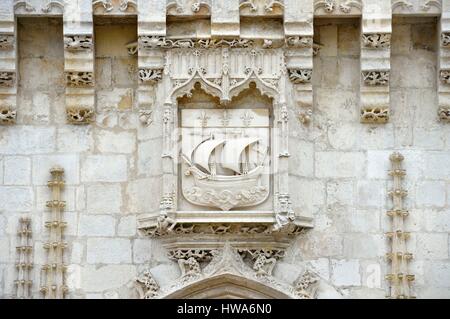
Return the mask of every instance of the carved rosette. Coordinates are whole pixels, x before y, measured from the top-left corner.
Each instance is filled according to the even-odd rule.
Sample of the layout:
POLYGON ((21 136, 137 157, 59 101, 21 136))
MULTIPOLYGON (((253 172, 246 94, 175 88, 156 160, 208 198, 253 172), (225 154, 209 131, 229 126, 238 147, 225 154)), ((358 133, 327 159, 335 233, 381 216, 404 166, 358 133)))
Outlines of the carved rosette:
POLYGON ((0 50, 9 50, 13 48, 14 46, 14 35, 12 34, 0 34, 0 50))
POLYGON ((73 87, 90 87, 94 86, 94 82, 93 79, 94 77, 93 72, 87 72, 67 71, 69 72, 65 72, 65 76, 67 85, 73 87))
POLYGON ((304 84, 311 83, 313 69, 289 69, 288 72, 289 78, 293 84, 304 84))
POLYGON ((391 34, 389 33, 368 33, 362 35, 362 43, 365 48, 374 49, 379 49, 390 48, 391 44, 391 34))
POLYGON ((15 72, 7 71, 0 71, 0 87, 13 87, 15 83, 15 79, 16 75, 15 72))
POLYGON ((64 41, 65 49, 69 51, 79 51, 92 50, 93 48, 93 40, 92 35, 65 35, 64 37, 64 41))
POLYGON ((9 106, 3 106, 5 107, 0 107, 0 124, 3 125, 8 125, 15 124, 16 120, 16 111, 11 109, 9 106))
POLYGON ((362 74, 363 80, 366 85, 371 86, 388 86, 389 82, 389 79, 390 71, 382 70, 373 70, 371 71, 363 71, 362 74))
POLYGON ((95 119, 95 113, 93 109, 89 107, 67 107, 66 110, 66 117, 67 121, 69 124, 80 125, 88 124, 92 123, 95 119))
POLYGON ((372 108, 365 108, 361 110, 361 122, 364 123, 372 123, 376 124, 387 123, 389 119, 389 108, 387 107, 374 107, 372 108))
POLYGON ((141 83, 149 84, 153 85, 157 83, 162 80, 163 70, 164 69, 159 69, 141 68, 140 70, 139 68, 138 76, 141 83))

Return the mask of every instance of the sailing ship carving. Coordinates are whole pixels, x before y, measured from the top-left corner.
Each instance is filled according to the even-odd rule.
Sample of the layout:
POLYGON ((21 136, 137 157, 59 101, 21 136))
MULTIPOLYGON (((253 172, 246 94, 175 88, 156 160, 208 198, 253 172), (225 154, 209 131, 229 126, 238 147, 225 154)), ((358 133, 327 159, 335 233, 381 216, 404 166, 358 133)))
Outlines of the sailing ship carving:
POLYGON ((236 207, 244 207, 255 206, 265 201, 269 193, 269 189, 261 184, 261 176, 264 171, 264 164, 267 157, 268 147, 262 152, 257 152, 258 158, 255 163, 250 160, 251 147, 258 146, 262 139, 255 137, 223 138, 215 138, 213 134, 208 138, 203 140, 187 153, 183 153, 182 157, 188 166, 185 175, 194 177, 194 186, 189 189, 183 189, 183 193, 186 199, 194 205, 218 207, 224 211, 230 210, 236 207))

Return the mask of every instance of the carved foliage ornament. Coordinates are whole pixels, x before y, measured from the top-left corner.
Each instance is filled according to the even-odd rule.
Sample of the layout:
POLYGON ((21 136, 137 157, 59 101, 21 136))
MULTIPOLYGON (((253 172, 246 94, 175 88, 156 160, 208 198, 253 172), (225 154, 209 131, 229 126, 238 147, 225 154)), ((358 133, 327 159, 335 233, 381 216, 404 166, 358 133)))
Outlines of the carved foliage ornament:
POLYGON ((443 84, 450 85, 450 70, 441 70, 440 73, 440 80, 443 84))
POLYGON ((237 48, 247 48, 253 46, 253 41, 246 39, 194 39, 180 39, 176 40, 166 39, 165 37, 157 36, 139 36, 139 44, 140 48, 145 49, 154 49, 158 48, 162 49, 181 48, 205 48, 203 49, 212 48, 224 47, 237 48))
POLYGON ((14 44, 14 35, 12 34, 0 34, 0 50, 8 50, 13 48, 14 44))
POLYGON ((66 81, 67 85, 77 87, 88 86, 92 86, 94 85, 93 78, 93 72, 82 72, 70 71, 65 73, 66 77, 66 81))
POLYGON ((441 35, 441 46, 444 47, 450 47, 450 32, 443 32, 441 35))
MULTIPOLYGON (((92 3, 93 8, 101 7, 105 10, 104 11, 108 13, 113 11, 115 8, 113 4, 112 0, 93 0, 92 3)), ((118 7, 118 10, 122 12, 126 12, 129 8, 133 8, 135 11, 137 8, 137 1, 135 0, 121 0, 118 7)))
POLYGON ((363 71, 362 73, 363 79, 365 84, 369 86, 387 86, 389 83, 389 76, 390 72, 388 71, 380 71, 376 70, 378 71, 363 71))
POLYGON ((10 87, 14 86, 15 80, 15 72, 4 71, 0 71, 0 87, 10 87))
POLYGON ((69 107, 66 110, 67 123, 78 125, 83 124, 88 124, 94 121, 95 113, 93 109, 88 107, 69 107))
POLYGON ((450 124, 450 108, 440 108, 438 113, 439 115, 439 119, 444 122, 449 122, 450 124))
POLYGON ((136 287, 138 291, 139 297, 141 299, 150 299, 155 298, 158 294, 160 288, 158 284, 154 278, 149 270, 145 270, 137 279, 136 277, 136 287))
POLYGON ((69 51, 76 51, 91 50, 93 47, 93 40, 92 35, 68 35, 64 36, 64 41, 65 49, 69 51))
POLYGON ((293 84, 304 84, 309 83, 311 82, 312 74, 312 69, 290 69, 288 70, 289 78, 293 84))
POLYGON ((5 125, 14 124, 16 120, 16 111, 11 109, 11 108, 7 106, 5 107, 0 107, 0 124, 5 125))
POLYGON ((305 48, 312 47, 313 45, 313 37, 311 36, 292 36, 294 37, 290 37, 286 38, 286 44, 288 47, 297 48, 305 48))
POLYGON ((365 108, 361 110, 361 122, 364 123, 386 123, 389 119, 389 109, 387 108, 378 107, 375 107, 371 108, 365 108))
POLYGON ((391 38, 391 34, 389 33, 373 33, 369 34, 363 34, 362 37, 362 42, 365 48, 380 49, 385 48, 389 48, 390 46, 391 38))
MULTIPOLYGON (((273 12, 275 7, 278 7, 284 9, 284 5, 283 1, 278 0, 265 0, 264 8, 264 12, 269 13, 273 12)), ((240 0, 240 6, 239 4, 240 9, 247 8, 247 6, 250 10, 250 12, 255 13, 259 11, 259 7, 257 1, 258 0, 240 0)))
POLYGON ((352 10, 352 8, 357 8, 360 12, 362 9, 362 5, 360 0, 342 0, 339 5, 338 5, 336 0, 316 0, 314 4, 314 9, 317 10, 322 9, 327 13, 331 14, 335 12, 337 7, 338 9, 339 7, 339 11, 346 14, 350 13, 352 10))
POLYGON ((155 69, 141 68, 138 73, 139 79, 142 83, 151 84, 155 84, 162 79, 163 70, 161 69, 155 69))

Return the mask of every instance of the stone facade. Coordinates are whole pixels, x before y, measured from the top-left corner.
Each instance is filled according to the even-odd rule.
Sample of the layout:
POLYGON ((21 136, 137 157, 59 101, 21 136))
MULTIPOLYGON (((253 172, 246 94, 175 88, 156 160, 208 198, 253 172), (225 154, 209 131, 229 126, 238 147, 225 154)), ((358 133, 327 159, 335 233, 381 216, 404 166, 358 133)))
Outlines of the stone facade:
POLYGON ((48 263, 45 243, 52 243, 47 202, 55 198, 46 183, 52 179, 50 171, 55 166, 63 167, 65 184, 60 196, 66 205, 60 213, 64 224, 64 273, 59 277, 67 298, 153 298, 230 296, 212 286, 227 283, 231 296, 285 298, 391 298, 393 242, 392 196, 391 154, 398 151, 404 156, 402 188, 408 193, 401 204, 409 213, 401 229, 409 234, 404 251, 413 255, 406 270, 413 276, 409 298, 450 298, 450 132, 448 117, 448 62, 450 1, 393 1, 387 0, 337 1, 289 0, 216 1, 172 0, 104 1, 21 1, 5 0, 0 2, 0 241, 0 298, 28 297, 43 298, 41 268, 48 263), (181 188, 185 176, 179 174, 173 150, 183 110, 205 109, 203 121, 224 109, 267 109, 274 134, 271 144, 271 171, 268 199, 259 206, 216 213, 212 208, 200 208, 184 200, 181 188), (32 249, 26 261, 34 266, 26 275, 32 293, 17 294, 17 264, 19 240, 17 230, 23 220, 30 221, 32 249), (240 278, 246 278, 247 292, 237 289, 240 278), (190 239, 191 234, 202 243, 195 246, 190 239))

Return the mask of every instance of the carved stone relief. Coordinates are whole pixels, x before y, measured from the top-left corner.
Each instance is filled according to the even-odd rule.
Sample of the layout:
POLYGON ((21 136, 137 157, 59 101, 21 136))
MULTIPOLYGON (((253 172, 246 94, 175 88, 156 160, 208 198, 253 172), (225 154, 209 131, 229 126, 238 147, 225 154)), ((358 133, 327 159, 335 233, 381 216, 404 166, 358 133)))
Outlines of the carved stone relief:
POLYGON ((387 86, 389 83, 389 79, 390 71, 363 71, 362 74, 364 83, 369 86, 387 86))
POLYGON ((448 85, 450 84, 450 70, 441 70, 440 73, 440 80, 443 84, 448 85))
POLYGON ((93 40, 92 35, 65 35, 64 37, 64 41, 65 49, 69 51, 78 51, 91 50, 93 47, 93 40))
POLYGON ((339 0, 341 1, 335 0, 314 0, 314 8, 316 13, 322 10, 327 14, 332 14, 336 13, 347 14, 351 13, 354 8, 357 12, 361 12, 362 8, 362 4, 360 0, 339 0))
POLYGON ((384 108, 380 107, 375 107, 371 108, 367 108, 361 109, 361 122, 364 123, 384 123, 388 122, 389 118, 389 108, 387 107, 384 108))
POLYGON ((13 48, 14 46, 14 35, 12 34, 0 34, 0 50, 8 50, 13 48))
POLYGON ((15 83, 15 72, 5 71, 0 71, 0 87, 13 87, 15 83))
POLYGON ((289 78, 293 84, 303 84, 310 83, 312 78, 312 74, 313 70, 311 69, 290 69, 288 70, 289 76, 289 78))
POLYGON ((162 69, 147 69, 141 68, 138 73, 139 79, 142 83, 151 84, 155 84, 161 80, 162 79, 163 71, 162 69))
POLYGON ((450 122, 450 108, 440 108, 438 112, 439 118, 442 122, 450 122))
POLYGON ((167 0, 167 14, 170 15, 196 15, 194 14, 211 15, 211 0, 167 0))
POLYGON ((66 115, 67 121, 68 123, 77 125, 84 124, 89 124, 93 122, 95 118, 95 113, 93 109, 92 108, 84 107, 67 107, 66 110, 66 115))
POLYGON ((136 287, 140 299, 152 299, 156 297, 158 295, 160 288, 158 284, 153 277, 150 271, 146 270, 137 278, 136 279, 136 287))
POLYGON ((363 34, 362 37, 362 42, 364 47, 366 48, 377 49, 390 48, 391 42, 391 34, 389 33, 373 33, 371 34, 363 34))
POLYGON ((284 4, 282 0, 240 0, 240 4, 239 6, 241 15, 253 15, 257 14, 259 15, 275 13, 275 11, 281 14, 284 9, 284 4))
POLYGON ((92 3, 94 13, 136 13, 137 11, 137 0, 120 0, 120 2, 116 1, 108 0, 93 0, 92 3))
POLYGON ((93 86, 94 84, 94 80, 93 82, 94 77, 93 72, 84 72, 68 71, 70 72, 65 72, 66 82, 68 86, 79 87, 89 86, 93 86))
POLYGON ((444 47, 450 47, 450 33, 448 32, 443 32, 441 35, 441 46, 444 47))
POLYGON ((11 109, 9 106, 3 106, 5 107, 0 107, 0 123, 1 125, 5 125, 14 124, 16 121, 16 111, 11 109))
POLYGON ((286 39, 286 43, 287 47, 296 48, 305 48, 312 47, 313 45, 313 37, 311 36, 297 36, 295 37, 287 37, 286 39))

